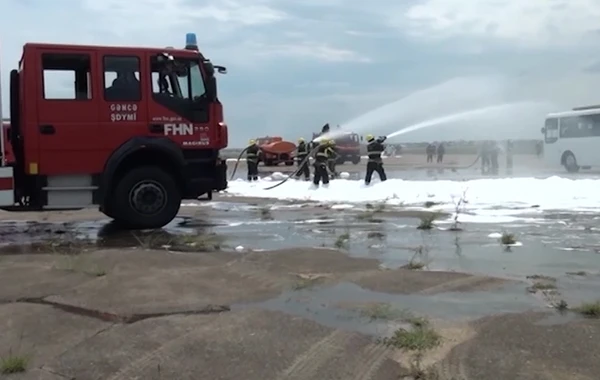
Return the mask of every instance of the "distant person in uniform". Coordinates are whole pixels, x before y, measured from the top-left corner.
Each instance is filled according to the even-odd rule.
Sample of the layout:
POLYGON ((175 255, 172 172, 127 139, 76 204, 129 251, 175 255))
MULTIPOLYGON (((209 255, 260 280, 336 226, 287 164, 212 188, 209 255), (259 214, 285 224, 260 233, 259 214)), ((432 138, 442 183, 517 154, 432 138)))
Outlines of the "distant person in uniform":
POLYGON ((506 167, 508 171, 512 170, 513 166, 513 153, 514 145, 512 140, 507 140, 506 145, 506 167))
POLYGON ((536 147, 535 145, 536 150, 536 154, 539 159, 542 155, 543 151, 543 142, 539 141, 537 142, 536 143, 536 147))
POLYGON ((386 181, 387 177, 384 169, 381 154, 385 151, 385 147, 383 143, 386 139, 385 135, 376 139, 375 139, 373 135, 367 135, 366 137, 368 145, 367 146, 367 152, 368 158, 366 174, 365 179, 365 184, 369 185, 371 181, 373 173, 375 172, 379 175, 381 182, 386 181))
POLYGON ((249 140, 249 145, 246 149, 247 173, 247 181, 258 181, 258 157, 260 148, 258 146, 255 140, 249 140))
POLYGON ((432 143, 431 143, 427 145, 426 150, 427 159, 427 163, 432 163, 433 161, 433 157, 436 151, 436 146, 432 143))
POLYGON ((296 156, 297 164, 299 168, 296 174, 296 178, 300 178, 303 174, 305 180, 309 180, 310 178, 309 160, 307 158, 309 154, 309 148, 304 139, 300 138, 298 141, 297 153, 296 156))
POLYGON ((499 152, 499 147, 496 141, 490 143, 490 157, 492 173, 495 174, 499 173, 498 172, 499 166, 498 160, 499 152))
POLYGON ((331 177, 331 179, 337 178, 336 166, 336 162, 338 158, 338 154, 336 150, 335 142, 333 139, 329 139, 327 144, 328 144, 326 152, 328 157, 327 160, 327 166, 329 170, 331 177))
POLYGON ((483 173, 487 172, 490 166, 490 145, 488 141, 484 141, 481 146, 480 152, 481 166, 481 172, 483 173))
POLYGON ((443 158, 445 154, 445 146, 443 142, 437 146, 437 163, 441 163, 443 162, 443 158))
POLYGON ((322 140, 316 149, 315 155, 314 170, 314 174, 313 181, 314 185, 319 186, 321 181, 326 186, 329 182, 329 176, 327 170, 327 161, 328 157, 327 153, 328 143, 322 140))

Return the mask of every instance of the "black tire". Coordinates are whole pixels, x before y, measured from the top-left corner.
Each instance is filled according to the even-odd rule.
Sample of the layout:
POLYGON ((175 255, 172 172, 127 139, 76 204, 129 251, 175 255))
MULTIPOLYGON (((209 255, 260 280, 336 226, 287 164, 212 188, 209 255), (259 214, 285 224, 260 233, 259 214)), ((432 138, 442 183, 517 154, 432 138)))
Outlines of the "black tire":
POLYGON ((564 166, 566 170, 570 173, 575 173, 579 171, 580 167, 577 163, 577 161, 575 157, 572 153, 568 152, 564 157, 564 166))
POLYGON ((343 158, 338 158, 336 161, 336 165, 343 165, 345 163, 345 159, 343 158))
MULTIPOLYGON (((180 188, 173 177, 163 170, 157 167, 150 166, 135 168, 126 173, 119 181, 115 188, 113 200, 115 209, 110 211, 116 214, 114 217, 117 223, 132 229, 147 229, 162 228, 175 218, 180 208, 182 197, 180 188), (153 207, 157 207, 159 210, 144 212, 139 210, 134 206, 133 195, 133 191, 140 191, 139 186, 147 186, 146 191, 159 199, 155 201, 153 207)), ((143 196, 140 193, 138 197, 143 196)))
POLYGON ((360 159, 361 159, 359 155, 355 156, 353 156, 351 162, 355 165, 359 164, 360 163, 360 159))
POLYGON ((286 161, 285 164, 287 166, 293 166, 294 162, 295 161, 286 161))

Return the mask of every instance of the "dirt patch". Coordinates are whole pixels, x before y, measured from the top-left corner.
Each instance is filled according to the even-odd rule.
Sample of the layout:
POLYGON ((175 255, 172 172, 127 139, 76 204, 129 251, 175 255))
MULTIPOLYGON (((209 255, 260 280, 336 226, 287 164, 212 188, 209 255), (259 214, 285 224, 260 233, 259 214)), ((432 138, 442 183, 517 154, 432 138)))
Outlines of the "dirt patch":
POLYGON ((474 324, 477 334, 474 338, 454 347, 440 365, 444 375, 467 379, 487 380, 508 379, 538 379, 543 380, 596 379, 600 369, 598 358, 600 354, 600 344, 597 338, 600 333, 600 320, 576 320, 562 324, 544 324, 540 323, 549 314, 541 313, 525 313, 523 314, 513 314, 484 318, 474 324))
POLYGON ((380 273, 368 273, 353 281, 360 286, 373 291, 389 293, 410 294, 416 293, 423 294, 433 294, 447 292, 476 291, 491 290, 500 287, 509 281, 497 278, 478 276, 462 273, 434 271, 415 271, 404 269, 383 271, 380 273))

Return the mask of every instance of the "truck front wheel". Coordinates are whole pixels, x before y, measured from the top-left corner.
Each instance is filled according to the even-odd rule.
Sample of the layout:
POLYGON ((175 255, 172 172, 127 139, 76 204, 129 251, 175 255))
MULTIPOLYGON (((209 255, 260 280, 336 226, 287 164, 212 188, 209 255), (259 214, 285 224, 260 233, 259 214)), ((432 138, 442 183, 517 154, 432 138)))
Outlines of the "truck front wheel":
POLYGON ((121 178, 115 188, 113 201, 115 206, 115 219, 118 223, 133 229, 143 229, 162 228, 175 218, 180 208, 182 195, 178 185, 173 177, 160 168, 151 166, 133 168, 121 178))

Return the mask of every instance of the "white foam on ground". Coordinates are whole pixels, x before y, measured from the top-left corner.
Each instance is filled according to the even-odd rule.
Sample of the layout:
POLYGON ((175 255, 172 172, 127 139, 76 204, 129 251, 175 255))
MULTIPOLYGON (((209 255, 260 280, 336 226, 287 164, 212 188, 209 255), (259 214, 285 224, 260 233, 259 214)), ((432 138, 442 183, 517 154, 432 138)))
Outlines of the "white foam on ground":
POLYGON ((519 220, 534 221, 532 217, 546 210, 572 210, 600 211, 600 180, 592 179, 568 179, 555 176, 546 179, 526 178, 494 179, 481 179, 466 181, 441 180, 437 181, 415 181, 396 179, 391 179, 383 183, 374 181, 369 187, 365 186, 363 181, 338 179, 331 181, 328 187, 315 188, 312 184, 292 179, 272 190, 264 190, 276 182, 267 179, 252 184, 242 180, 229 182, 228 194, 238 196, 332 203, 353 204, 371 202, 384 202, 391 205, 414 206, 422 206, 427 202, 435 202, 436 206, 429 209, 453 212, 457 201, 465 194, 466 203, 463 208, 460 220, 471 222, 500 223, 519 220))

